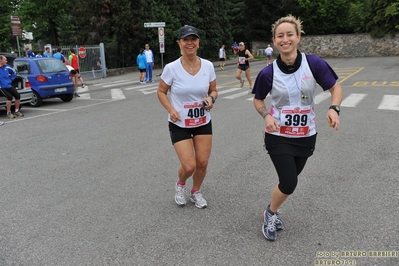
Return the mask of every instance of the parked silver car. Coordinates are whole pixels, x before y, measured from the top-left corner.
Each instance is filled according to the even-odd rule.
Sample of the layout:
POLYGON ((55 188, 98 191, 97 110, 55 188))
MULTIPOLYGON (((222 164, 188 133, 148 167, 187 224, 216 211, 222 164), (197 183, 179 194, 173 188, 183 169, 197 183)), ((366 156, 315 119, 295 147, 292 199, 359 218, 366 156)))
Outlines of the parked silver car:
MULTIPOLYGON (((15 87, 19 93, 21 97, 20 99, 21 103, 21 109, 23 104, 28 104, 32 101, 33 93, 31 89, 29 81, 25 78, 17 74, 17 76, 12 83, 13 87, 15 87)), ((15 54, 11 53, 0 53, 2 55, 6 56, 9 65, 14 68, 14 60, 15 60, 17 56, 15 54)), ((2 107, 6 108, 6 98, 0 92, 0 107, 2 107)), ((14 98, 12 104, 14 107, 14 98)))

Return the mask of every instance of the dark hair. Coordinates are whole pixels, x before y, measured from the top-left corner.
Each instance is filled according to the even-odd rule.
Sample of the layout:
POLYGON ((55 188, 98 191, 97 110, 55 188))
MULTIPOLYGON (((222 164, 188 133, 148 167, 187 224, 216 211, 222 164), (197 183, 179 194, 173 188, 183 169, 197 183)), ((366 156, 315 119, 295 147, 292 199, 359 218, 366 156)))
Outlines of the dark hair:
POLYGON ((140 50, 140 54, 141 54, 145 51, 144 50, 142 47, 140 50))
POLYGON ((61 47, 58 47, 57 50, 57 52, 61 52, 62 51, 61 47))
POLYGON ((70 52, 75 53, 75 50, 72 48, 70 48, 70 52))

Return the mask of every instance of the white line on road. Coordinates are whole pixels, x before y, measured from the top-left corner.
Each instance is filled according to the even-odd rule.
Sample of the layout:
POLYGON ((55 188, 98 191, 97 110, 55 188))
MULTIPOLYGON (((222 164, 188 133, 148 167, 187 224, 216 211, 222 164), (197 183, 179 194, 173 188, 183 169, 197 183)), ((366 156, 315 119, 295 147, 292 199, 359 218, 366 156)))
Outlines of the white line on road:
POLYGON ((240 93, 234 94, 226 97, 222 97, 228 99, 233 99, 246 95, 248 95, 248 91, 247 90, 245 91, 240 93))
POLYGON ((317 95, 316 95, 314 100, 315 104, 318 104, 327 99, 331 97, 331 96, 330 92, 323 92, 321 93, 317 95))
POLYGON ((122 90, 120 89, 111 89, 111 95, 112 99, 116 100, 125 99, 126 99, 126 98, 122 90))
POLYGON ((242 89, 240 88, 232 88, 230 89, 222 90, 218 90, 218 95, 219 95, 235 91, 240 90, 242 89))
POLYGON ((384 95, 382 100, 380 104, 377 109, 392 110, 399 110, 399 95, 384 95))
POLYGON ((356 107, 359 102, 363 100, 367 95, 365 94, 360 94, 352 93, 342 101, 341 106, 348 107, 356 107))
POLYGON ((129 81, 132 82, 134 81, 129 79, 123 79, 125 80, 121 80, 109 82, 103 83, 93 84, 93 86, 101 86, 109 84, 121 83, 129 81))

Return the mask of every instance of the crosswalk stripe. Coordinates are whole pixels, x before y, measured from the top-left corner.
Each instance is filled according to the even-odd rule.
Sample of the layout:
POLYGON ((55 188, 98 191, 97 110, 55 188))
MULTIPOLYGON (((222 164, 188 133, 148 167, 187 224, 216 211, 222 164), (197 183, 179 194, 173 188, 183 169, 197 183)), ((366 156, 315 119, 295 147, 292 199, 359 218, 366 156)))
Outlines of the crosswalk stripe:
POLYGON ((342 101, 341 106, 346 107, 356 107, 357 104, 361 101, 368 95, 364 94, 360 94, 352 93, 342 101))
POLYGON ((151 94, 157 92, 157 89, 153 88, 148 88, 146 89, 142 89, 138 90, 140 91, 144 94, 151 94))
POLYGON ((94 86, 101 86, 101 87, 105 86, 109 84, 114 85, 118 83, 132 82, 132 80, 126 79, 122 80, 120 80, 104 83, 94 84, 94 86))
POLYGON ((78 95, 80 96, 79 99, 88 100, 86 99, 91 99, 90 94, 91 93, 83 93, 78 95))
POLYGON ((120 89, 111 89, 111 95, 112 99, 118 100, 122 99, 126 99, 126 98, 122 90, 120 89))
POLYGON ((391 110, 399 110, 399 95, 384 95, 383 98, 378 107, 378 109, 391 110))
POLYGON ((241 88, 229 88, 231 89, 222 90, 218 90, 218 95, 220 95, 231 92, 239 90, 241 90, 241 88))
MULTIPOLYGON (((118 82, 117 86, 118 85, 125 85, 130 84, 133 82, 131 81, 128 81, 124 82, 118 82)), ((110 87, 114 87, 116 85, 115 83, 117 82, 114 83, 101 86, 102 87, 106 88, 110 87)))
POLYGON ((314 100, 315 104, 318 104, 327 99, 331 97, 331 94, 328 92, 323 92, 321 93, 317 95, 316 95, 314 100))
POLYGON ((248 95, 248 91, 245 91, 240 93, 234 94, 226 97, 222 97, 228 99, 233 99, 246 95, 248 95))

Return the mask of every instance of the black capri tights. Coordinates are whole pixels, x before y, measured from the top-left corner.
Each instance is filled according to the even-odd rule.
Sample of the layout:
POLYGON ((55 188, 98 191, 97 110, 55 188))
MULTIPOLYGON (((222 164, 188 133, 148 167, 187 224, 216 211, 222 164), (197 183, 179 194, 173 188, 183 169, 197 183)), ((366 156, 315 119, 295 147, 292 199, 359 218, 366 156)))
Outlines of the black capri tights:
POLYGON ((277 172, 279 179, 279 183, 278 187, 281 192, 287 195, 289 195, 293 193, 297 185, 298 181, 298 175, 300 174, 304 167, 308 158, 309 157, 296 157, 292 155, 288 154, 269 154, 277 172))
POLYGON ((0 89, 0 93, 4 95, 7 99, 9 101, 10 101, 14 98, 13 97, 17 100, 20 99, 20 95, 16 89, 15 88, 12 88, 8 89, 0 89))

